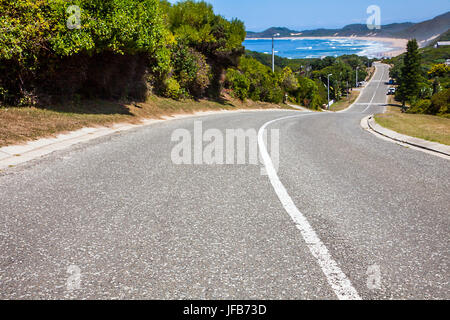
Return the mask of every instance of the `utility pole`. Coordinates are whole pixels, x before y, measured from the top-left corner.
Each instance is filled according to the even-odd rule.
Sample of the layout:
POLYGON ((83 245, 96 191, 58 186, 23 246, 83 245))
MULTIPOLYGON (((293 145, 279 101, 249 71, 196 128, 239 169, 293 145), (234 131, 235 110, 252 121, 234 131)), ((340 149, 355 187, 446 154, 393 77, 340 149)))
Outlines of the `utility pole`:
POLYGON ((278 33, 274 34, 273 33, 272 40, 272 71, 274 74, 275 70, 275 58, 274 41, 274 37, 281 35, 278 33))
POLYGON ((330 82, 329 84, 330 80, 330 76, 332 76, 332 74, 328 74, 327 78, 328 82, 327 90, 328 98, 328 111, 330 108, 330 82))

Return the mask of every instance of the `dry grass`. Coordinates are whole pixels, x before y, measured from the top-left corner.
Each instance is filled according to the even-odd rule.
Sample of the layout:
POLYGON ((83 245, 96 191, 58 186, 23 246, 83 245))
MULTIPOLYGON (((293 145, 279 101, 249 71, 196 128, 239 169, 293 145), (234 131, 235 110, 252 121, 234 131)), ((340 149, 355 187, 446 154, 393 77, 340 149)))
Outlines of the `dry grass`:
POLYGON ((178 101, 152 96, 147 101, 140 103, 122 104, 117 102, 103 101, 89 101, 77 103, 71 103, 55 107, 44 108, 28 107, 0 107, 0 147, 15 144, 74 130, 89 126, 106 126, 120 122, 138 123, 142 118, 158 118, 169 115, 184 113, 192 113, 197 111, 216 110, 276 108, 282 108, 278 105, 249 101, 243 102, 228 97, 219 102, 206 100, 196 101, 178 101))
POLYGON ((344 98, 330 106, 330 110, 333 111, 339 111, 345 109, 351 105, 356 100, 360 93, 360 91, 352 90, 348 98, 344 98))
POLYGON ((443 144, 450 145, 450 119, 431 115, 413 114, 401 113, 400 105, 391 102, 385 114, 379 114, 375 116, 376 122, 382 126, 397 132, 403 134, 431 141, 438 142, 443 144))

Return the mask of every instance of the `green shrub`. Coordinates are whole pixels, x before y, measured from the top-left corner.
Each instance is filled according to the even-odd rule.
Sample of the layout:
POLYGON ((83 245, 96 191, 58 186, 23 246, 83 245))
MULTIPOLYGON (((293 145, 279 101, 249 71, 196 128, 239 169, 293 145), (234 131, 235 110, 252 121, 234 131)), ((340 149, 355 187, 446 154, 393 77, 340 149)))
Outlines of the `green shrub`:
POLYGON ((165 80, 165 85, 164 94, 166 97, 178 100, 183 97, 183 92, 181 87, 177 80, 173 78, 169 78, 165 80))
POLYGON ((202 97, 210 84, 211 72, 211 67, 207 64, 205 56, 191 48, 178 44, 172 50, 172 60, 174 68, 174 75, 180 84, 180 86, 188 92, 192 96, 197 98, 202 97))
POLYGON ((320 105, 324 103, 320 97, 319 88, 316 82, 312 80, 305 77, 299 77, 298 82, 299 86, 295 93, 295 96, 297 103, 304 105, 304 106, 315 110, 320 109, 320 105))
POLYGON ((119 97, 129 95, 128 84, 121 79, 129 79, 132 83, 139 77, 143 79, 145 72, 167 72, 169 65, 169 52, 166 47, 168 32, 164 24, 164 20, 159 8, 159 0, 75 0, 70 2, 63 0, 0 0, 0 30, 0 86, 7 89, 12 100, 18 101, 31 95, 52 94, 67 94, 65 89, 93 93, 91 81, 94 74, 102 80, 95 83, 99 86, 98 95, 109 94, 111 86, 116 87, 122 82, 122 88, 111 97, 119 97), (95 74, 99 60, 106 75, 95 74), (75 5, 81 9, 78 21, 74 10, 69 7, 75 5), (121 55, 130 59, 128 66, 122 65, 121 55), (141 63, 138 67, 135 63, 141 63), (124 73, 130 76, 124 77, 124 73))
POLYGON ((281 72, 279 81, 284 91, 287 92, 291 93, 298 89, 299 85, 298 81, 291 69, 289 67, 285 67, 281 72))
POLYGON ((449 114, 450 114, 450 89, 446 89, 434 95, 431 99, 431 104, 426 113, 442 115, 449 114))
POLYGON ((429 108, 430 108, 431 104, 431 100, 427 99, 423 99, 421 100, 420 100, 411 106, 407 111, 408 113, 412 113, 421 114, 426 113, 429 108))
POLYGON ((243 74, 239 71, 231 68, 227 70, 226 79, 226 87, 232 89, 235 97, 240 98, 238 99, 244 100, 248 98, 248 95, 250 86, 250 82, 248 78, 243 74))
POLYGON ((275 103, 279 103, 283 101, 284 93, 280 86, 279 77, 277 74, 272 73, 271 69, 265 66, 253 58, 243 57, 240 62, 239 69, 249 81, 249 98, 256 101, 263 101, 275 103))
MULTIPOLYGON (((203 1, 194 2, 190 0, 177 3, 172 5, 166 1, 162 2, 168 17, 168 25, 177 42, 187 46, 193 49, 200 54, 205 57, 209 64, 211 73, 204 68, 200 68, 201 84, 195 88, 200 91, 208 87, 211 94, 216 96, 219 94, 223 84, 223 74, 226 69, 232 67, 237 67, 240 56, 244 54, 244 48, 242 45, 246 34, 243 22, 236 19, 229 21, 219 15, 215 14, 211 5, 203 1), (207 73, 212 75, 207 77, 211 80, 211 85, 205 87, 207 73)), ((204 62, 199 62, 201 66, 204 62)))

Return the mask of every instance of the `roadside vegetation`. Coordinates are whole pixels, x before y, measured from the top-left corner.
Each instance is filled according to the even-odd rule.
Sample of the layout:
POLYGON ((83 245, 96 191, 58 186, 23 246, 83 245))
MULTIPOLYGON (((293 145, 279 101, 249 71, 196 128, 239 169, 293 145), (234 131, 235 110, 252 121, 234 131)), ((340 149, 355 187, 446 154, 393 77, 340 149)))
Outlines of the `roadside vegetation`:
POLYGON ((63 101, 99 98, 117 100, 134 99, 142 102, 152 93, 175 99, 210 97, 218 97, 224 71, 231 66, 237 66, 239 57, 245 52, 242 43, 245 37, 245 28, 240 20, 229 21, 214 13, 212 6, 204 2, 185 1, 172 5, 168 1, 152 0, 79 0, 71 2, 60 0, 20 1, 0 0, 0 28, 5 31, 0 34, 0 100, 3 104, 18 105, 47 105, 63 101))
POLYGON ((100 99, 145 101, 150 93, 178 100, 183 99, 220 98, 224 88, 230 89, 235 97, 275 103, 282 102, 286 94, 299 103, 315 109, 324 103, 325 93, 324 87, 327 73, 333 73, 331 80, 331 98, 337 101, 344 95, 348 81, 350 87, 355 81, 354 69, 360 66, 360 80, 365 78, 368 59, 356 56, 292 61, 280 60, 285 64, 274 73, 261 60, 262 56, 254 57, 246 55, 242 43, 246 35, 244 24, 236 18, 230 21, 214 13, 213 7, 205 2, 188 0, 172 4, 165 0, 77 0, 69 2, 62 0, 17 1, 0 0, 0 27, 3 31, 0 36, 0 104, 16 106, 39 106, 56 105, 61 102, 100 99))
POLYGON ((342 98, 341 100, 331 105, 330 108, 331 111, 339 111, 343 110, 347 108, 352 104, 353 104, 358 97, 360 93, 360 91, 359 91, 353 90, 355 91, 350 92, 349 96, 347 97, 342 98))
POLYGON ((417 114, 401 113, 401 105, 397 105, 390 105, 386 113, 376 115, 375 118, 376 122, 382 126, 403 134, 419 138, 444 144, 450 145, 450 119, 426 114, 417 114))
POLYGON ((92 100, 80 102, 68 102, 49 108, 42 108, 37 106, 23 107, 6 107, 0 108, 0 147, 23 142, 85 127, 106 126, 121 122, 138 123, 143 118, 151 118, 158 119, 164 116, 210 110, 260 109, 275 108, 282 108, 278 105, 261 102, 248 101, 244 102, 237 99, 229 98, 225 101, 201 100, 197 101, 191 100, 176 100, 152 95, 144 102, 125 103, 109 100, 92 100))
POLYGON ((402 134, 450 145, 450 68, 445 61, 450 58, 450 46, 437 48, 429 47, 419 49, 416 40, 409 40, 407 47, 407 52, 386 62, 392 65, 390 75, 397 85, 396 95, 389 97, 389 106, 386 114, 375 115, 375 120, 381 125, 402 134))
POLYGON ((387 62, 392 64, 390 76, 397 81, 398 87, 395 97, 397 101, 401 102, 403 106, 409 105, 407 113, 436 115, 446 117, 450 117, 450 66, 446 64, 446 60, 450 58, 450 46, 446 46, 438 48, 430 47, 419 49, 415 40, 411 40, 408 44, 408 51, 404 54, 389 60, 387 62))
MULTIPOLYGON (((238 101, 223 91, 226 69, 237 66, 244 53, 242 43, 245 37, 245 27, 239 19, 229 21, 214 13, 212 6, 204 2, 184 1, 173 5, 166 1, 154 0, 75 0, 70 2, 63 0, 16 1, 0 0, 0 93, 0 146, 94 125, 108 125, 115 122, 137 122, 142 118, 211 109, 278 107, 267 103, 248 101, 238 101)), ((264 99, 277 102, 281 99, 264 99)))
MULTIPOLYGON (((330 99, 336 102, 343 100, 340 105, 345 105, 347 94, 351 92, 356 83, 356 69, 358 66, 358 79, 361 81, 368 78, 370 73, 373 72, 373 60, 355 55, 345 55, 338 57, 326 57, 322 59, 289 59, 275 56, 275 78, 278 79, 278 87, 282 93, 287 94, 290 101, 312 109, 319 109, 327 104, 327 74, 333 74, 330 78, 330 99)), ((246 82, 252 82, 253 73, 248 71, 247 65, 249 61, 254 60, 258 62, 258 68, 265 71, 267 73, 271 73, 271 55, 250 51, 246 51, 246 59, 241 60, 241 64, 237 69, 241 76, 238 82, 230 81, 228 85, 237 92, 236 88, 247 88, 246 82)), ((253 89, 249 84, 249 90, 253 89)), ((252 64, 257 65, 254 61, 252 64)), ((260 86, 252 86, 257 88, 260 86)))
POLYGON ((326 76, 333 73, 330 84, 331 99, 338 101, 347 94, 347 86, 352 87, 355 82, 355 68, 359 67, 360 79, 365 79, 370 61, 365 57, 351 56, 291 60, 276 57, 276 73, 271 72, 270 55, 246 52, 242 44, 246 35, 244 24, 236 19, 228 20, 214 13, 213 7, 207 2, 187 0, 172 4, 165 0, 75 0, 70 2, 63 0, 0 0, 0 99, 0 144, 16 142, 91 125, 102 125, 120 121, 137 121, 141 118, 192 110, 227 108, 233 106, 258 108, 267 104, 279 104, 286 100, 317 110, 327 103, 326 76), (162 98, 167 98, 161 108, 162 98))

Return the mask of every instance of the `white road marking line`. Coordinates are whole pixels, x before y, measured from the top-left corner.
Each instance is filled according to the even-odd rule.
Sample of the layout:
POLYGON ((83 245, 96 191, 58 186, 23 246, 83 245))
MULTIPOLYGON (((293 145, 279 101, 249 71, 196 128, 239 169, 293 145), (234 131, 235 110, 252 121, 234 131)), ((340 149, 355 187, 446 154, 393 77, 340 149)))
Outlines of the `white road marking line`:
POLYGON ((369 103, 371 104, 367 103, 355 103, 355 105, 369 105, 367 104, 372 105, 379 105, 383 106, 386 104, 384 103, 369 103))
MULTIPOLYGON (((376 88, 372 98, 369 103, 369 105, 361 112, 363 113, 370 108, 371 105, 375 97, 380 85, 381 81, 379 82, 378 83, 377 88, 376 88)), ((382 80, 385 72, 385 68, 383 67, 382 67, 382 73, 381 78, 382 80)))
POLYGON ((356 290, 352 285, 350 281, 333 259, 329 252, 303 214, 297 208, 278 176, 264 142, 263 134, 266 127, 274 122, 295 117, 308 116, 318 114, 302 114, 304 115, 289 116, 275 119, 265 123, 258 131, 258 144, 260 153, 263 160, 266 171, 270 181, 278 197, 284 208, 290 216, 301 233, 311 253, 316 259, 326 277, 328 282, 337 296, 341 300, 361 300, 361 298, 356 290))
POLYGON ((350 111, 355 105, 362 104, 367 105, 363 103, 356 103, 359 101, 363 94, 363 92, 372 82, 377 81, 381 81, 379 80, 374 80, 375 76, 379 73, 379 69, 377 67, 374 74, 372 77, 364 88, 362 88, 362 89, 356 100, 355 100, 353 104, 352 104, 348 107, 335 113, 346 113, 350 111))

